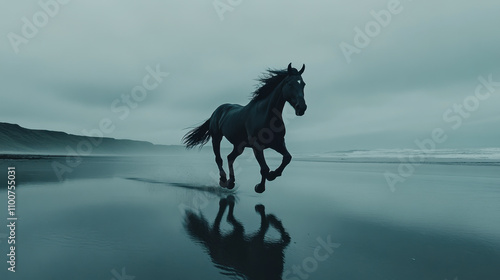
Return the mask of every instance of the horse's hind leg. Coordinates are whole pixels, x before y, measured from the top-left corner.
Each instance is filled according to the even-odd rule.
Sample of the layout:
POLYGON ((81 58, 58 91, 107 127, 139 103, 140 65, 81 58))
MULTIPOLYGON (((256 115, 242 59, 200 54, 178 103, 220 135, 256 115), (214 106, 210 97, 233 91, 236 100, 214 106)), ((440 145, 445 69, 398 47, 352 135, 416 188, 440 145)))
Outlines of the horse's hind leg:
POLYGON ((213 149, 215 156, 215 160, 219 170, 220 178, 219 185, 222 187, 226 187, 227 183, 227 179, 226 174, 223 168, 223 161, 220 152, 220 144, 222 140, 222 136, 212 136, 212 143, 213 149))
POLYGON ((224 198, 219 201, 219 208, 218 212, 214 221, 213 228, 216 233, 220 233, 220 224, 224 213, 226 208, 227 208, 228 202, 226 198, 224 198))
POLYGON ((243 236, 244 232, 244 228, 242 224, 234 217, 234 212, 235 200, 233 196, 229 196, 228 198, 229 212, 228 210, 227 221, 233 226, 233 230, 232 235, 235 236, 243 236))
POLYGON ((236 158, 243 153, 244 149, 244 147, 238 148, 235 144, 232 151, 228 156, 227 159, 228 159, 229 173, 229 180, 227 184, 227 188, 230 189, 234 188, 235 184, 235 176, 234 171, 233 164, 236 158))

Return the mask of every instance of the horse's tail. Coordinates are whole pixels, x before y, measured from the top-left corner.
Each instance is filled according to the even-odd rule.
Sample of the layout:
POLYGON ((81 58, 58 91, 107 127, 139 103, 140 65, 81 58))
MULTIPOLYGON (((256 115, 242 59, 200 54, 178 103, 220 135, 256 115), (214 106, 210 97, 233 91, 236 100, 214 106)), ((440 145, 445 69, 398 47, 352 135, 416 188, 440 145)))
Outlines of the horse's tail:
POLYGON ((198 145, 202 146, 206 144, 209 140, 211 136, 209 132, 210 123, 210 119, 208 119, 208 120, 198 127, 195 128, 188 132, 182 139, 183 143, 185 144, 187 149, 189 149, 193 148, 198 145))

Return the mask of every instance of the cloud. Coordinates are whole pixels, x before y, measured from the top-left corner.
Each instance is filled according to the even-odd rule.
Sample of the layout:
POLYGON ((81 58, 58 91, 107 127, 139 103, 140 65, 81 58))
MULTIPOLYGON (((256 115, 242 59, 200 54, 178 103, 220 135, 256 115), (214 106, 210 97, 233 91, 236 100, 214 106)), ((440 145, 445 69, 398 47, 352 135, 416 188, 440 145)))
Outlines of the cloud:
MULTIPOLYGON (((341 42, 352 42, 356 25, 362 27, 372 19, 370 11, 379 11, 387 6, 387 1, 354 1, 342 3, 333 1, 245 1, 220 20, 210 1, 187 2, 143 1, 89 1, 71 1, 27 44, 21 45, 19 54, 15 54, 6 36, 10 32, 21 33, 22 17, 31 18, 40 8, 36 1, 10 2, 4 5, 5 16, 0 17, 0 33, 6 35, 0 44, 2 85, 0 119, 32 128, 52 129, 75 133, 98 123, 100 118, 115 114, 109 110, 111 102, 142 82, 146 66, 159 65, 172 75, 118 126, 112 137, 146 140, 164 144, 178 144, 184 128, 206 119, 218 105, 225 103, 246 103, 259 75, 267 68, 284 68, 290 61, 299 66, 305 62, 306 99, 310 108, 303 118, 294 119, 289 125, 287 141, 303 147, 316 140, 323 149, 343 137, 354 139, 352 146, 412 145, 394 134, 403 131, 415 136, 442 122, 442 111, 474 91, 479 75, 493 74, 499 81, 500 37, 494 36, 500 10, 499 1, 446 1, 438 3, 427 1, 401 1, 404 9, 367 47, 348 64, 339 48, 341 42)), ((496 94, 469 121, 491 119, 500 102, 496 94)), ((486 131, 498 127, 496 120, 481 123, 485 137, 492 137, 486 131)), ((455 137, 466 139, 469 131, 465 129, 455 137)), ((470 140, 483 146, 485 141, 470 140)))

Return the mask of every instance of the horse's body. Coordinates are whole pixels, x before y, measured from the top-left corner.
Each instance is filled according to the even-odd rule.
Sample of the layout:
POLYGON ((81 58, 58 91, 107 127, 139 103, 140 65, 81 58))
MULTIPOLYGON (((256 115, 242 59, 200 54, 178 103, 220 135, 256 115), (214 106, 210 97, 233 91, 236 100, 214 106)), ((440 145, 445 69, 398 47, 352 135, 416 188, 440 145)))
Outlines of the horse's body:
POLYGON ((214 152, 220 175, 220 186, 232 189, 235 184, 233 165, 235 159, 248 147, 252 148, 261 169, 261 182, 255 186, 255 190, 260 193, 264 191, 266 179, 270 181, 281 175, 285 167, 291 160, 291 156, 286 148, 284 137, 286 132, 282 117, 282 112, 286 102, 290 103, 298 116, 303 115, 307 107, 304 98, 304 83, 301 76, 306 66, 298 71, 290 65, 287 70, 270 70, 268 76, 261 79, 263 85, 255 91, 253 98, 246 106, 234 104, 224 104, 218 107, 207 121, 184 136, 183 140, 188 149, 198 145, 204 145, 211 137, 214 152), (282 163, 276 170, 271 172, 265 161, 263 150, 268 148, 272 149, 283 155, 282 163), (229 182, 222 166, 223 162, 220 153, 220 143, 224 136, 233 146, 233 150, 228 156, 228 162, 230 175, 229 182))

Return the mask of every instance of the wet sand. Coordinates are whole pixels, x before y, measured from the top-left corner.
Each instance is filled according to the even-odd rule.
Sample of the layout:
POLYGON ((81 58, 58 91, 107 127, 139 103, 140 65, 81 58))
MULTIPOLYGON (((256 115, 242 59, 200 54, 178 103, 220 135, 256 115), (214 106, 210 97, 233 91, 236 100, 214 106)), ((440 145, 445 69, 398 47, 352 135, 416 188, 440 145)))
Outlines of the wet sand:
MULTIPOLYGON (((254 186, 259 180, 259 169, 252 156, 244 155, 237 160, 237 188, 231 191, 219 188, 215 179, 216 166, 209 152, 193 153, 185 155, 146 157, 87 157, 60 181, 52 169, 54 161, 64 164, 65 157, 45 157, 5 159, 0 160, 0 176, 6 181, 8 166, 16 166, 17 184, 16 273, 8 272, 5 264, 7 251, 6 227, 0 231, 0 249, 4 267, 0 273, 1 279, 133 279, 228 279, 461 279, 497 279, 500 274, 500 174, 498 165, 488 165, 436 163, 420 165, 411 177, 391 191, 384 177, 384 172, 397 169, 397 163, 332 162, 311 158, 304 160, 294 159, 281 177, 268 184, 264 194, 255 194, 254 186)), ((0 189, 0 217, 7 224, 7 190, 5 184, 0 189)), ((279 159, 269 159, 270 166, 277 166, 279 159)))

